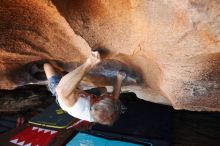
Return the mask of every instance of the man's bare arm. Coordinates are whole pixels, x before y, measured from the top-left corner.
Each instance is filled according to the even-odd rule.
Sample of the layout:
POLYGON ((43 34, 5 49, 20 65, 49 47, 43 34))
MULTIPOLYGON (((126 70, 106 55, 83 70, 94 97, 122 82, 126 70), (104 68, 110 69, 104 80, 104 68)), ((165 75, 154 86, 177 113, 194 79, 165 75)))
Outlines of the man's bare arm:
POLYGON ((118 99, 120 94, 122 81, 123 81, 126 76, 127 75, 123 72, 118 72, 117 75, 117 79, 115 85, 114 84, 113 95, 114 99, 118 100, 116 99, 118 99))
POLYGON ((64 104, 70 107, 74 105, 78 98, 78 96, 74 96, 74 94, 76 91, 77 86, 78 84, 82 79, 85 75, 87 73, 98 63, 100 62, 100 57, 98 52, 93 52, 93 53, 86 61, 86 62, 74 70, 67 74, 63 77, 62 78, 59 83, 56 89, 57 95, 63 100, 64 104))

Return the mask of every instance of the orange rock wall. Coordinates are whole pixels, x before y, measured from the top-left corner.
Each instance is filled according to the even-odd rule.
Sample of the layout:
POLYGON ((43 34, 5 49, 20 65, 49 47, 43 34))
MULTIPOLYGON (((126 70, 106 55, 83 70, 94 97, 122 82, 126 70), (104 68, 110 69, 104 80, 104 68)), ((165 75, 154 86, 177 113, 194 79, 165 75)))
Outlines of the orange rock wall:
MULTIPOLYGON (((120 69, 124 69, 129 68, 129 77, 135 80, 133 84, 126 83, 122 91, 133 91, 141 98, 154 102, 172 105, 175 109, 179 109, 215 111, 220 111, 220 101, 219 97, 220 93, 220 47, 219 43, 220 39, 220 1, 214 0, 187 0, 183 1, 175 0, 154 0, 150 1, 146 0, 83 0, 79 1, 67 0, 51 0, 53 1, 39 0, 1 0, 0 5, 0 47, 1 51, 0 55, 2 80, 0 82, 0 88, 10 88, 33 81, 30 75, 22 80, 13 78, 15 72, 19 70, 21 78, 25 71, 20 69, 28 63, 41 60, 49 60, 59 67, 67 71, 72 68, 83 62, 89 54, 92 49, 98 48, 101 53, 103 59, 117 60, 121 62, 120 69), (63 64, 61 66, 57 62, 63 64)), ((104 76, 101 81, 97 82, 96 78, 101 76, 98 72, 100 68, 96 68, 95 74, 91 74, 84 80, 96 86, 101 85, 109 85, 108 77, 104 76)), ((101 66, 105 66, 104 62, 101 66)))

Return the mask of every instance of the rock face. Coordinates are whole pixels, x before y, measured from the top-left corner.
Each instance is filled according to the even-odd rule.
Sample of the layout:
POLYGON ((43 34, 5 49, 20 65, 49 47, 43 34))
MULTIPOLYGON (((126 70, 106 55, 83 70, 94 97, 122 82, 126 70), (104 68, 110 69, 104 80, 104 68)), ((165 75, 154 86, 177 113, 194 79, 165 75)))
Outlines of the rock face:
POLYGON ((48 89, 44 87, 46 86, 32 85, 34 86, 27 85, 29 86, 23 86, 12 91, 8 90, 0 90, 0 115, 12 114, 25 113, 23 114, 31 112, 38 112, 43 109, 41 108, 45 108, 52 104, 54 102, 54 98, 52 97, 51 96, 49 91, 46 90, 48 89))
POLYGON ((123 91, 132 91, 136 93, 139 98, 154 102, 171 105, 176 109, 215 111, 220 111, 220 10, 220 1, 216 0, 186 0, 182 1, 176 0, 104 0, 83 0, 79 1, 67 0, 0 0, 0 72, 1 76, 0 89, 11 89, 29 83, 38 83, 44 79, 37 75, 40 71, 42 63, 46 60, 51 62, 54 66, 63 71, 68 71, 76 67, 83 62, 90 53, 92 49, 99 50, 104 61, 93 70, 89 74, 84 80, 85 82, 95 86, 108 85, 112 85, 114 80, 116 70, 124 70, 128 75, 123 87, 123 91))

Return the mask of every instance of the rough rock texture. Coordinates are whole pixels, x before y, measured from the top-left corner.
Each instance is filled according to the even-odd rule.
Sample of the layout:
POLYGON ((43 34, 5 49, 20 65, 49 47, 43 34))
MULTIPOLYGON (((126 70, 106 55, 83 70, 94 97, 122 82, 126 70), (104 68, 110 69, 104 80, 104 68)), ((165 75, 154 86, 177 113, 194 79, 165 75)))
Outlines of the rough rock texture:
POLYGON ((43 62, 47 59, 59 69, 63 71, 68 71, 74 68, 83 62, 90 53, 91 49, 97 49, 101 52, 102 58, 106 60, 90 73, 85 80, 95 86, 106 85, 111 85, 117 69, 126 71, 128 75, 123 90, 135 92, 139 98, 154 102, 172 105, 175 109, 179 109, 215 111, 220 111, 220 11, 220 0, 214 0, 135 0, 52 0, 0 0, 0 72, 1 76, 0 89, 11 89, 24 84, 42 81, 41 76, 36 75, 39 71, 43 62))
POLYGON ((30 111, 32 112, 36 112, 42 110, 42 109, 47 107, 53 103, 55 99, 53 96, 52 98, 50 93, 45 86, 40 86, 38 85, 34 86, 27 85, 29 86, 24 86, 17 88, 16 89, 12 91, 8 90, 0 90, 0 120, 2 115, 14 114, 23 113, 23 114, 27 113, 27 115, 30 111))

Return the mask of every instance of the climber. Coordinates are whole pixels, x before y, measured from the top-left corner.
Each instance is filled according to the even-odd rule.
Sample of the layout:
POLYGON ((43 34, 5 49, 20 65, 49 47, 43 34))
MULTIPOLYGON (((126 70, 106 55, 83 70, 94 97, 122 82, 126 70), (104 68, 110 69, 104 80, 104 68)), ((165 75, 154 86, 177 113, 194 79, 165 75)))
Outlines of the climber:
POLYGON ((77 118, 91 122, 99 123, 105 125, 112 125, 119 116, 121 112, 121 104, 118 98, 120 93, 121 85, 126 75, 124 72, 117 72, 117 79, 112 93, 108 93, 105 87, 100 88, 96 88, 86 92, 82 90, 77 87, 79 83, 85 75, 87 73, 97 64, 101 61, 100 56, 98 52, 92 52, 90 56, 86 61, 86 62, 74 70, 65 75, 61 78, 56 72, 54 68, 48 63, 44 63, 44 68, 48 81, 48 86, 50 91, 56 96, 58 104, 60 105, 60 107, 71 115, 77 118), (98 92, 96 91, 100 92, 98 96, 93 92, 98 92))

